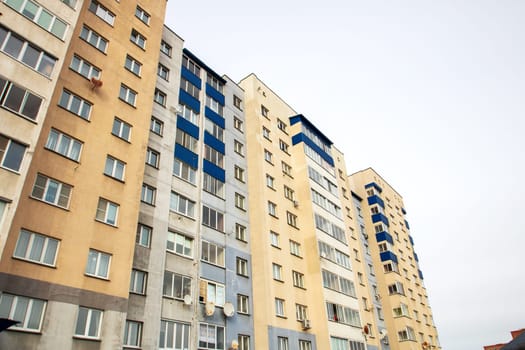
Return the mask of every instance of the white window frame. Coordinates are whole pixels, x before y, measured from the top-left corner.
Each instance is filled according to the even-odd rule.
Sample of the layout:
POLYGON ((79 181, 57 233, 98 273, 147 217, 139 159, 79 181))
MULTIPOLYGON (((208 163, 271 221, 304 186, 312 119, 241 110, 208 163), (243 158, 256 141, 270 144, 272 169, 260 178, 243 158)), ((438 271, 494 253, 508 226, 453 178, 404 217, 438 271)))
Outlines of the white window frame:
POLYGON ((195 215, 195 207, 196 203, 188 198, 173 191, 172 190, 170 200, 170 210, 185 216, 192 217, 192 219, 195 215))
POLYGON ((296 287, 304 289, 304 274, 294 270, 292 271, 292 275, 293 283, 294 287, 296 287))
POLYGON ((213 303, 215 306, 224 307, 226 294, 225 287, 223 284, 212 281, 201 279, 200 281, 201 285, 200 286, 200 290, 199 301, 205 303, 213 303), (201 294, 205 291, 206 294, 204 295, 201 294))
POLYGON ((91 0, 88 9, 93 13, 108 24, 112 26, 114 25, 115 17, 117 16, 110 11, 105 7, 101 5, 98 1, 95 0, 91 0))
POLYGON ((241 294, 237 294, 237 312, 241 314, 249 314, 249 296, 241 294))
POLYGON ((130 290, 129 288, 130 293, 145 295, 146 293, 148 274, 147 272, 136 269, 132 269, 131 273, 130 282, 130 290))
POLYGON ((111 262, 112 257, 111 254, 105 253, 94 249, 90 249, 89 252, 86 266, 85 275, 89 276, 108 280, 110 272, 111 262))
POLYGON ((154 206, 156 201, 156 188, 147 184, 143 183, 142 187, 141 196, 141 201, 144 203, 154 206))
POLYGON ((0 317, 13 320, 20 321, 11 327, 14 330, 18 330, 30 332, 40 332, 42 326, 44 315, 46 310, 47 302, 44 300, 11 294, 4 292, 0 294, 0 309, 5 312, 0 313, 0 317), (32 318, 36 315, 35 319, 32 318))
POLYGON ((112 135, 113 135, 120 138, 125 141, 129 142, 131 135, 132 126, 128 123, 116 117, 115 116, 112 128, 112 135))
POLYGON ((244 183, 245 181, 245 170, 242 168, 236 165, 234 167, 234 171, 235 179, 237 179, 239 181, 244 183))
POLYGON ((165 66, 160 63, 159 62, 157 70, 157 74, 158 76, 166 81, 169 81, 169 76, 170 70, 165 66))
POLYGON ((214 265, 222 267, 225 267, 225 248, 214 243, 207 241, 203 240, 201 243, 201 260, 214 265))
POLYGON ((171 57, 172 47, 166 41, 162 40, 161 42, 160 51, 169 57, 171 57))
POLYGON ((150 131, 151 131, 155 134, 161 136, 163 135, 164 127, 164 122, 152 116, 151 118, 150 127, 150 131))
POLYGON ((200 323, 199 328, 198 349, 201 350, 213 349, 216 350, 225 350, 225 347, 219 347, 218 344, 222 344, 226 347, 225 336, 225 328, 221 326, 210 324, 204 323, 200 323), (222 339, 220 339, 221 333, 222 335, 222 339), (213 339, 213 341, 209 340, 213 339))
POLYGON ((96 339, 100 339, 100 332, 103 320, 103 311, 101 310, 95 309, 79 306, 76 324, 74 333, 75 337, 96 339), (80 320, 82 316, 81 311, 84 310, 87 312, 85 316, 86 317, 84 322, 85 324, 84 329, 78 329, 80 320), (95 330, 95 334, 89 334, 90 330, 94 328, 95 330), (94 327, 92 327, 92 322, 96 322, 94 327))
POLYGON ((193 256, 193 247, 194 241, 193 237, 188 236, 178 232, 168 231, 167 242, 167 250, 172 253, 182 256, 190 258, 194 257, 193 256))
POLYGON ((163 297, 173 298, 175 299, 182 300, 186 294, 191 296, 191 286, 192 278, 172 271, 164 270, 163 291, 163 297), (166 288, 170 292, 169 294, 166 294, 166 288), (175 281, 175 279, 180 280, 180 283, 175 281), (175 289, 178 285, 181 289, 175 289), (169 282, 168 286, 165 282, 169 282))
POLYGON ((67 23, 54 14, 42 7, 38 4, 29 0, 25 1, 20 1, 18 8, 16 8, 12 5, 6 0, 1 1, 21 14, 26 18, 35 23, 44 29, 58 38, 62 40, 64 39, 65 33, 68 27, 67 23), (34 8, 27 12, 29 6, 34 8), (46 21, 47 18, 50 21, 46 21))
POLYGON ((107 155, 106 161, 105 163, 104 174, 111 177, 121 181, 124 181, 126 165, 126 163, 120 160, 109 155, 107 155))
POLYGON ((179 178, 194 185, 196 184, 196 170, 184 162, 174 157, 173 174, 174 176, 179 178))
POLYGON ((145 36, 135 29, 132 29, 130 36, 130 41, 142 49, 145 50, 147 40, 145 36))
POLYGON ((140 78, 141 74, 142 64, 131 56, 130 55, 126 55, 124 67, 129 71, 140 78))
POLYGON ((246 197, 236 192, 235 195, 235 206, 239 209, 243 210, 244 212, 246 209, 246 197))
POLYGON ((84 25, 82 29, 79 37, 90 45, 94 47, 98 50, 104 53, 106 53, 107 48, 109 44, 109 41, 93 30, 85 25, 84 25))
MULTIPOLYGON (((13 252, 13 257, 19 259, 25 260, 44 265, 51 266, 56 266, 56 261, 58 254, 60 243, 61 242, 57 239, 33 232, 21 228, 17 241, 16 246, 13 252)), ((1 218, 1 213, 0 214, 0 220, 1 218)))
POLYGON ((80 141, 53 128, 51 128, 46 143, 45 148, 61 155, 74 161, 79 162, 83 144, 81 141, 80 141))
POLYGON ((207 227, 217 230, 217 231, 224 232, 224 224, 225 222, 224 213, 212 208, 203 205, 202 220, 202 224, 207 227))
POLYGON ((73 187, 69 185, 48 177, 42 174, 37 173, 31 195, 32 199, 33 198, 58 207, 66 209, 69 208, 69 204, 71 199, 72 188, 73 187), (45 184, 40 182, 45 181, 45 184))
POLYGON ((161 327, 160 331, 161 337, 159 340, 159 350, 183 350, 190 349, 191 339, 191 324, 176 321, 161 319, 161 327), (182 347, 178 349, 174 348, 174 344, 180 343, 182 347), (181 339, 178 339, 177 336, 181 336, 181 339), (172 344, 172 346, 168 347, 168 344, 172 344), (171 335, 170 339, 167 335, 171 335))
POLYGON ((236 239, 245 242, 247 242, 247 227, 238 223, 236 223, 235 226, 235 233, 236 239))
POLYGON ((109 225, 116 226, 118 225, 118 218, 119 206, 118 204, 100 197, 97 207, 96 216, 97 221, 105 223, 109 225), (110 208, 115 213, 113 217, 109 215, 108 208, 110 208))
POLYGON ((236 274, 244 277, 248 277, 249 276, 248 267, 248 260, 240 257, 236 257, 236 274))
POLYGON ((285 308, 285 300, 280 298, 275 298, 275 312, 276 316, 281 317, 286 317, 285 308))
POLYGON ((162 91, 159 89, 155 89, 154 96, 154 102, 164 107, 166 106, 167 94, 162 91))
POLYGON ((279 281, 283 281, 283 270, 282 265, 276 263, 272 263, 272 275, 273 279, 279 281))
POLYGON ((135 13, 135 17, 142 21, 144 24, 149 25, 150 20, 151 16, 143 9, 139 6, 137 6, 136 9, 135 13))
POLYGON ((138 94, 138 93, 127 86, 121 83, 119 95, 119 99, 135 107, 138 94))
POLYGON ((126 320, 125 329, 123 340, 123 344, 125 348, 140 348, 142 340, 142 329, 143 323, 138 321, 126 320))
POLYGON ((100 78, 101 70, 86 60, 79 56, 75 54, 72 58, 69 68, 87 79, 96 78, 100 78))
POLYGON ((141 246, 148 248, 150 247, 151 237, 153 231, 152 227, 139 223, 137 226, 136 243, 141 246))
POLYGON ((92 109, 92 104, 86 100, 75 94, 65 89, 63 89, 61 96, 59 100, 59 106, 76 115, 86 120, 90 120, 90 116, 92 109), (78 105, 78 109, 76 108, 78 105))
POLYGON ((151 166, 157 169, 159 168, 160 157, 160 153, 157 151, 153 149, 148 147, 147 149, 146 160, 146 164, 151 166))

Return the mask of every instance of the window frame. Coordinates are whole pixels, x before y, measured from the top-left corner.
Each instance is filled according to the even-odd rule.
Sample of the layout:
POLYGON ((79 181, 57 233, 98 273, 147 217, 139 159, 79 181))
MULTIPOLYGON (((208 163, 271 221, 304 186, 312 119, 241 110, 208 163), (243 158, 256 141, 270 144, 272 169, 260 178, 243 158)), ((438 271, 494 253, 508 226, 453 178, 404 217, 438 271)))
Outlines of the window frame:
POLYGON ((47 306, 47 301, 45 300, 34 298, 3 292, 0 295, 0 306, 4 305, 6 299, 8 299, 9 305, 9 309, 6 315, 1 315, 3 318, 10 319, 20 316, 19 311, 24 311, 23 319, 18 323, 13 325, 11 329, 27 332, 36 333, 40 333, 42 328, 44 318, 47 306), (40 314, 37 318, 38 323, 38 327, 32 327, 34 320, 32 321, 31 319, 33 315, 34 308, 38 311, 39 306, 34 305, 37 303, 40 305, 40 314), (20 310, 22 306, 26 310, 20 310))
POLYGON ((110 271, 111 265, 112 255, 95 249, 90 248, 89 250, 87 262, 86 267, 84 274, 87 276, 105 280, 109 280, 110 271), (94 257, 96 257, 95 264, 93 267, 95 271, 91 271, 90 266, 90 260, 94 257), (103 258, 107 260, 107 265, 105 266, 101 264, 105 264, 103 258), (105 274, 101 271, 106 270, 105 274))
POLYGON ((82 306, 79 306, 78 310, 76 323, 75 326, 74 337, 79 338, 96 339, 100 339, 101 328, 103 321, 103 311, 98 309, 90 308, 82 306), (81 310, 86 310, 87 312, 85 321, 82 322, 85 323, 84 329, 82 334, 77 333, 79 327, 79 323, 81 315, 81 310), (93 320, 93 314, 95 313, 99 314, 96 326, 96 334, 92 336, 88 334, 92 327, 91 323, 93 320))
POLYGON ((13 251, 13 258, 14 258, 50 267, 55 267, 60 247, 60 240, 49 236, 27 230, 22 228, 19 233, 15 247, 13 251), (51 254, 52 262, 46 262, 47 258, 51 254))
POLYGON ((32 187, 31 198, 35 199, 60 208, 68 210, 69 208, 73 186, 49 177, 38 172, 32 187), (60 202, 63 198, 67 198, 65 205, 61 205, 60 202), (43 185, 39 183, 39 178, 46 182, 43 185), (41 197, 34 193, 37 192, 42 191, 41 197), (53 188, 50 187, 50 184, 53 184, 53 188), (54 198, 49 198, 51 194, 54 198))

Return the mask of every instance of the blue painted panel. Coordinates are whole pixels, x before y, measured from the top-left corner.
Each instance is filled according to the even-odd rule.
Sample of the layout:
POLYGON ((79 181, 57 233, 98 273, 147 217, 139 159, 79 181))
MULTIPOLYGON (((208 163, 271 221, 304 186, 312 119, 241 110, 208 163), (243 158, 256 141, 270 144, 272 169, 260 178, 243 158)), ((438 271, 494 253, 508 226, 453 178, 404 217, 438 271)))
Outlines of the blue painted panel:
POLYGON ((178 128, 187 133, 198 140, 199 138, 199 127, 195 125, 181 116, 177 116, 177 128, 178 128))
POLYGON ((424 279, 423 274, 421 270, 418 270, 418 273, 421 280, 423 280, 424 279))
POLYGON ((368 204, 369 205, 377 204, 384 209, 385 208, 384 203, 384 202, 379 196, 375 195, 374 195, 367 198, 368 204))
POLYGON ((180 89, 179 92, 179 101, 186 105, 190 108, 197 113, 200 113, 200 102, 192 96, 182 89, 180 89))
POLYGON ((225 153, 225 144, 219 140, 217 139, 206 131, 204 133, 204 143, 210 146, 211 147, 224 155, 225 153))
POLYGON ((380 194, 382 192, 382 188, 374 182, 372 182, 370 183, 365 185, 365 189, 366 188, 374 187, 380 194))
MULTIPOLYGON (((287 338, 290 345, 289 349, 297 349, 298 347, 293 345, 299 343, 299 339, 304 340, 310 341, 312 344, 312 350, 319 350, 316 343, 316 339, 315 335, 310 332, 300 332, 296 330, 287 328, 280 328, 272 326, 268 326, 268 349, 278 349, 278 337, 283 337, 287 338)), ((313 328, 324 321, 320 318, 316 318, 315 315, 310 315, 313 328)))
POLYGON ((292 136, 292 145, 295 145, 301 142, 303 142, 309 146, 311 148, 317 153, 326 161, 331 165, 334 166, 334 162, 332 157, 324 151, 311 140, 304 134, 303 133, 299 133, 297 134, 292 136))
POLYGON ((382 262, 390 260, 396 262, 396 263, 398 262, 397 257, 393 252, 390 251, 380 252, 380 257, 382 262))
POLYGON ((418 256, 414 251, 414 258, 418 263, 419 261, 419 260, 418 256))
POLYGON ((405 215, 407 214, 406 210, 403 208, 401 208, 402 213, 405 215))
POLYGON ((187 80, 198 88, 201 89, 202 83, 200 78, 194 74, 189 70, 186 67, 182 66, 181 69, 181 76, 187 80))
POLYGON ((409 224, 407 220, 405 220, 405 227, 406 225, 407 229, 411 229, 410 228, 409 224))
POLYGON ((414 241, 411 235, 408 235, 409 239, 410 242, 412 246, 414 245, 414 241))
POLYGON ((218 91, 210 85, 206 83, 206 94, 211 97, 215 100, 218 101, 223 107, 225 104, 225 98, 223 94, 218 91))
POLYGON ((203 171, 215 178, 223 182, 225 182, 225 170, 219 167, 205 159, 203 159, 203 171))
POLYGON ((179 159, 192 167, 192 168, 197 169, 198 167, 198 155, 194 153, 186 148, 178 144, 176 144, 174 153, 175 157, 179 159))
POLYGON ((330 146, 334 143, 327 137, 305 117, 301 114, 298 115, 290 117, 290 125, 293 125, 299 122, 303 123, 306 126, 313 132, 326 144, 330 146))
POLYGON ((207 107, 205 107, 205 116, 219 126, 224 129, 225 127, 225 119, 220 115, 209 108, 207 107))
POLYGON ((377 213, 372 215, 372 222, 374 223, 381 222, 385 224, 387 226, 389 226, 389 222, 387 217, 381 213, 377 213))
POLYGON ((392 236, 387 232, 385 231, 381 232, 376 234, 376 240, 378 243, 386 240, 387 241, 392 244, 394 244, 392 236))

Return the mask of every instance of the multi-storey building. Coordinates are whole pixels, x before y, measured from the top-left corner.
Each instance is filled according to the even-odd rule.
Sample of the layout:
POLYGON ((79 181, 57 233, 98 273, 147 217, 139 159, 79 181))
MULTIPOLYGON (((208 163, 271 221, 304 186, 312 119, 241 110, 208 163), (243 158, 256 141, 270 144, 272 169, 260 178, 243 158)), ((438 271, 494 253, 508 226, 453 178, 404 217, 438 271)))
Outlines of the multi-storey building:
MULTIPOLYGON (((409 223, 406 219, 406 212, 402 197, 378 174, 373 169, 369 168, 352 174, 349 178, 354 194, 354 204, 361 207, 359 214, 364 220, 364 232, 370 253, 372 264, 369 269, 374 269, 377 282, 377 298, 382 301, 383 306, 382 315, 387 328, 390 347, 395 350, 412 349, 414 342, 419 343, 422 348, 440 347, 436 329, 423 280, 423 275, 419 267, 418 257, 414 250, 414 241, 410 233, 409 223)), ((370 270, 369 274, 374 273, 370 270)))
MULTIPOLYGON (((8 332, 0 338, 0 348, 116 349, 121 346, 126 317, 136 228, 155 83, 160 46, 166 1, 137 2, 97 1, 51 1, 43 2, 2 0, 2 25, 10 25, 1 29, 2 59, 2 75, 11 80, 17 79, 14 85, 2 84, 2 91, 11 93, 16 84, 22 105, 18 108, 12 104, 5 106, 23 117, 12 121, 13 125, 8 143, 2 142, 3 177, 14 177, 16 173, 6 175, 4 168, 25 173, 25 178, 7 180, 15 186, 23 182, 16 210, 12 216, 0 262, 0 303, 3 316, 20 321, 16 329, 27 332, 8 332), (22 159, 14 156, 26 147, 35 153, 22 159), (22 164, 13 170, 12 164, 22 164), (27 66, 36 69, 29 73, 27 66), (38 101, 43 109, 39 114, 38 101)), ((2 121, 15 118, 2 112, 2 121)), ((11 189, 2 179, 2 191, 11 189)))

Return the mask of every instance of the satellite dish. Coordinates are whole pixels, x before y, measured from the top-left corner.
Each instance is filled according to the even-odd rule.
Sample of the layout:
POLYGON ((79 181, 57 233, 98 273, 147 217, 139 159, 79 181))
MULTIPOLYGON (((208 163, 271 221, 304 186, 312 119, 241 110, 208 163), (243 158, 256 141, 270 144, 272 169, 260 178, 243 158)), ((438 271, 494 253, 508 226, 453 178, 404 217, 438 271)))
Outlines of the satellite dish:
POLYGON ((382 329, 380 332, 381 336, 384 337, 387 335, 387 330, 386 329, 382 329))
POLYGON ((183 297, 184 303, 186 305, 190 305, 192 304, 192 300, 191 296, 187 294, 188 295, 184 295, 184 299, 183 297))
POLYGON ((207 316, 212 316, 214 314, 215 308, 215 304, 212 302, 207 302, 205 305, 205 311, 207 316))
POLYGON ((231 348, 235 350, 237 350, 239 345, 237 340, 232 340, 231 348))
POLYGON ((227 301, 224 305, 223 310, 224 314, 228 317, 230 317, 234 315, 234 308, 232 303, 228 302, 227 301))

